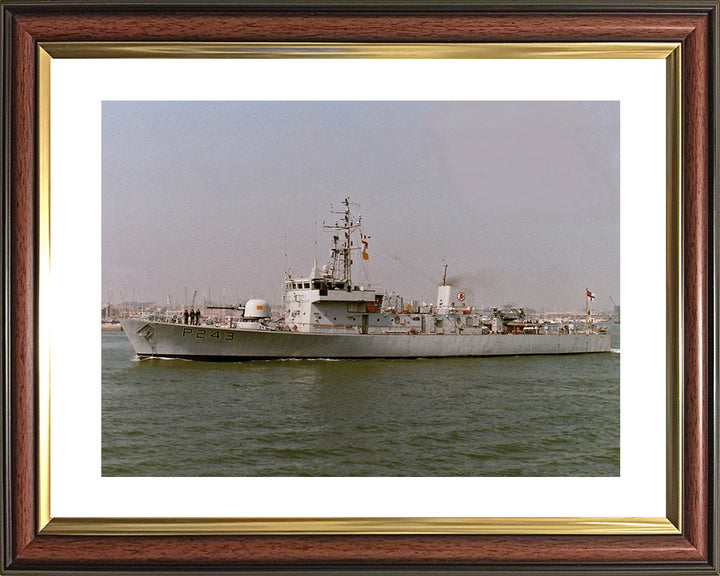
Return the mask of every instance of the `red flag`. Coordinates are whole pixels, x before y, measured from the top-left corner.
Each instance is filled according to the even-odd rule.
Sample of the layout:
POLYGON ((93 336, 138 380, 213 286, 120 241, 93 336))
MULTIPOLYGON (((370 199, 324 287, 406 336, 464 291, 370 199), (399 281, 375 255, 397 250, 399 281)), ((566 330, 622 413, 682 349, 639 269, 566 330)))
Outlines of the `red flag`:
POLYGON ((371 237, 361 233, 361 242, 363 246, 362 252, 362 256, 364 260, 368 260, 369 256, 367 252, 368 247, 368 243, 366 239, 371 237))
POLYGON ((587 289, 586 290, 586 297, 590 300, 592 301, 595 297, 595 296, 592 292, 587 289))

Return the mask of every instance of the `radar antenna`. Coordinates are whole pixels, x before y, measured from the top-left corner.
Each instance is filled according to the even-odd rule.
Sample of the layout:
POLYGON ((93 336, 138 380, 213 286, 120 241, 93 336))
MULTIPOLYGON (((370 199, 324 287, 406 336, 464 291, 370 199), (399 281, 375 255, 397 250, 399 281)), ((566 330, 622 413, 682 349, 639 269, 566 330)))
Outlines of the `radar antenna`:
POLYGON ((351 251, 354 249, 351 237, 352 232, 360 228, 361 222, 360 216, 355 222, 351 215, 351 206, 360 206, 357 204, 351 203, 348 197, 341 202, 344 208, 335 211, 331 205, 331 213, 341 217, 331 225, 323 224, 324 228, 340 232, 333 235, 333 242, 331 250, 331 260, 332 264, 331 273, 332 278, 341 282, 345 282, 351 286, 351 280, 352 258, 351 251))

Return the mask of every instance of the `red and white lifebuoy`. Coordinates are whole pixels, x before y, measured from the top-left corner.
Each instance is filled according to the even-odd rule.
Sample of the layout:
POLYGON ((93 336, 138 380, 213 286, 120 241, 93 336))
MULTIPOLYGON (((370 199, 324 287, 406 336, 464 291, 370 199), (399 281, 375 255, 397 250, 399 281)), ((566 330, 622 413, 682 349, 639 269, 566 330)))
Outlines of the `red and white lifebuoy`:
POLYGON ((465 295, 463 292, 459 292, 457 295, 457 299, 462 302, 463 301, 465 300, 465 295))

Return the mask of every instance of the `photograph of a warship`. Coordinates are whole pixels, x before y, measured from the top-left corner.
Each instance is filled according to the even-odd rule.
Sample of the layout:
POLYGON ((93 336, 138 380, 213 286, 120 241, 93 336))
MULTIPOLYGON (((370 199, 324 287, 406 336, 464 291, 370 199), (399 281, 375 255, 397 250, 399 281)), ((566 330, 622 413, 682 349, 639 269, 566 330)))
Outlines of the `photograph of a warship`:
POLYGON ((352 278, 353 258, 368 259, 366 236, 361 233, 361 218, 352 214, 353 203, 346 197, 335 223, 324 227, 333 232, 329 263, 319 268, 316 260, 309 275, 302 277, 285 274, 282 315, 274 317, 268 300, 253 297, 238 309, 239 317, 225 323, 205 322, 192 315, 189 324, 187 314, 160 321, 126 317, 119 322, 139 358, 174 358, 221 361, 236 361, 258 359, 309 359, 412 358, 568 354, 611 352, 611 337, 602 325, 594 325, 587 304, 595 295, 586 290, 586 319, 580 325, 529 319, 522 308, 497 308, 481 311, 471 306, 465 292, 447 283, 445 275, 437 290, 435 304, 405 305, 397 298, 389 298, 372 286, 354 282, 352 278))

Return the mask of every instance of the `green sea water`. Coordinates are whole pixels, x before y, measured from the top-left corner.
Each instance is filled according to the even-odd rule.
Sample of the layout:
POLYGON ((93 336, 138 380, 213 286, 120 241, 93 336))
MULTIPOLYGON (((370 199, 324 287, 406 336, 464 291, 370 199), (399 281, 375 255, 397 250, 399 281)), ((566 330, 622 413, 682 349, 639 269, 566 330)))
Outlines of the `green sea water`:
POLYGON ((299 360, 214 363, 178 360, 138 360, 123 332, 102 332, 102 476, 618 476, 620 472, 620 374, 619 325, 612 326, 614 352, 588 355, 392 360, 299 360))

